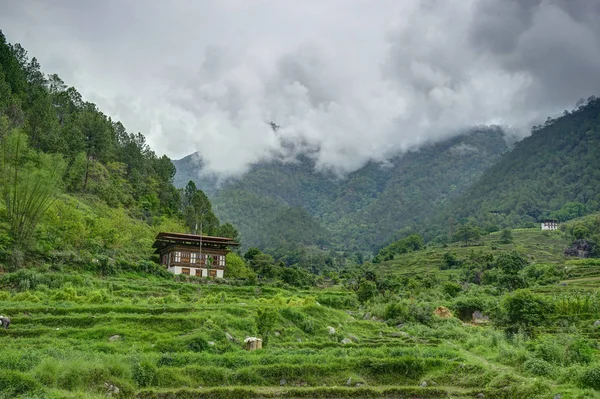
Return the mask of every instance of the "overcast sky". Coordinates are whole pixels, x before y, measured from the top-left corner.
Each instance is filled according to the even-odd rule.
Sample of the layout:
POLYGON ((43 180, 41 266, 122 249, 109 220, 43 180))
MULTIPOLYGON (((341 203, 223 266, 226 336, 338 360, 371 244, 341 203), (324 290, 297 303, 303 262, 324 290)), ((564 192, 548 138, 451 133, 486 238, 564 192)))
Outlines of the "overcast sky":
POLYGON ((291 157, 299 151, 312 154, 318 166, 343 173, 356 169, 369 160, 382 160, 420 144, 445 138, 476 124, 500 124, 519 129, 525 135, 532 124, 570 108, 580 99, 600 92, 600 0, 583 0, 187 0, 0 0, 0 27, 10 42, 20 42, 41 64, 45 73, 56 73, 107 114, 123 122, 130 132, 143 132, 154 150, 176 159, 198 150, 209 170, 225 176, 243 173, 252 162, 273 158, 291 157), (282 127, 275 132, 267 124, 272 120, 282 127))

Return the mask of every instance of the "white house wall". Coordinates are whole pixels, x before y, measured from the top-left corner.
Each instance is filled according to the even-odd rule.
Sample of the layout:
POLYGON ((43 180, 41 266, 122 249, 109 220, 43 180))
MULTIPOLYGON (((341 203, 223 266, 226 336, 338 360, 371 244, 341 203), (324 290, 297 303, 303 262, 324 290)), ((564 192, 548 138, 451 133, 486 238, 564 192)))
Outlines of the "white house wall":
MULTIPOLYGON (((201 274, 197 274, 197 268, 193 268, 189 267, 190 271, 190 276, 195 276, 208 277, 208 269, 204 268, 201 268, 200 271, 201 274)), ((182 266, 171 266, 173 267, 168 267, 167 270, 168 271, 174 274, 178 275, 182 274, 182 266)), ((224 271, 222 270, 217 269, 216 272, 216 278, 223 278, 224 276, 224 271)))

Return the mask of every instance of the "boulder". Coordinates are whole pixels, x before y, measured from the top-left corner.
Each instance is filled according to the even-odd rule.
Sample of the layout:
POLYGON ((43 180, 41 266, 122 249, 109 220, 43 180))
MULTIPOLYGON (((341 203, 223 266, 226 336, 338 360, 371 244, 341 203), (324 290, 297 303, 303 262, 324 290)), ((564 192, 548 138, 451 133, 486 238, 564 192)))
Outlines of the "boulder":
POLYGON ((366 320, 367 320, 371 319, 371 314, 372 313, 368 312, 364 315, 363 319, 366 320))
POLYGON ((353 342, 351 340, 347 338, 343 338, 341 341, 341 343, 345 345, 345 344, 349 344, 353 342))
POLYGON ((428 384, 426 383, 428 382, 424 381, 420 384, 420 387, 425 388, 426 388, 428 384))
POLYGON ((583 258, 588 258, 593 250, 593 243, 590 242, 584 239, 578 239, 574 241, 572 245, 564 250, 564 255, 567 256, 583 258))
POLYGON ((334 335, 336 332, 335 328, 331 326, 327 326, 326 328, 327 328, 329 335, 334 335))
POLYGON ((232 335, 227 332, 225 332, 225 335, 228 340, 232 342, 236 341, 235 340, 235 339, 232 335))
POLYGON ((438 316, 442 318, 449 318, 453 317, 452 313, 450 311, 447 307, 441 306, 440 306, 435 309, 434 313, 438 316))
POLYGON ((356 336, 352 334, 348 334, 348 338, 353 342, 358 342, 359 340, 357 336, 356 338, 356 336))
POLYGON ((474 324, 485 324, 489 322, 489 316, 485 315, 484 315, 479 311, 474 311, 472 315, 472 320, 474 324))
POLYGON ((600 320, 596 320, 593 324, 593 328, 594 326, 595 328, 600 326, 600 320))
POLYGON ((280 386, 283 386, 287 384, 287 383, 286 379, 282 379, 284 378, 280 379, 280 386))
POLYGON ((113 335, 108 338, 108 340, 111 342, 113 342, 121 340, 121 336, 119 335, 113 335))
POLYGON ((352 382, 352 378, 351 377, 346 381, 346 385, 348 386, 351 386, 352 382))

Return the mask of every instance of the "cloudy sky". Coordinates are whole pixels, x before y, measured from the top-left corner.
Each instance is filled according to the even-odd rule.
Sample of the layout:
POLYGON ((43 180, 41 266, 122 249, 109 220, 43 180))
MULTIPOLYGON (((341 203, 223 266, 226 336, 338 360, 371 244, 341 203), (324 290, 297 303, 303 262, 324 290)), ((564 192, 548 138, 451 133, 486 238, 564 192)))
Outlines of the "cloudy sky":
POLYGON ((40 61, 46 73, 57 73, 107 114, 122 121, 130 132, 142 131, 155 151, 177 159, 198 150, 209 170, 223 176, 242 174, 251 163, 266 159, 292 157, 299 152, 310 153, 319 167, 343 173, 356 169, 369 160, 382 160, 420 144, 445 138, 473 125, 500 124, 512 127, 526 135, 532 124, 571 108, 580 99, 600 92, 600 0, 194 0, 0 0, 0 27, 10 42, 19 42, 40 61), (282 127, 273 132, 267 123, 272 120, 282 127))

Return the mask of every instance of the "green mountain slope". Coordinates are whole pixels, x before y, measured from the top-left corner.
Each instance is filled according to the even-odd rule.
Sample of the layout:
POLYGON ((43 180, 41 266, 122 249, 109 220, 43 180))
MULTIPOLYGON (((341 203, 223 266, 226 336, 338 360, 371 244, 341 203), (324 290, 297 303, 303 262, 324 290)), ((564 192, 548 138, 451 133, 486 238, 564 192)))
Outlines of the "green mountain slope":
POLYGON ((473 215, 480 221, 491 220, 500 225, 522 225, 534 222, 546 217, 556 218, 562 221, 600 209, 600 100, 592 97, 577 109, 555 120, 549 119, 544 126, 535 127, 532 135, 517 143, 512 151, 508 152, 492 167, 486 171, 480 180, 446 210, 446 216, 453 216, 463 220, 473 215))
POLYGON ((500 155, 508 149, 502 130, 495 128, 484 128, 398 156, 385 165, 370 163, 343 178, 317 172, 311 159, 301 156, 293 164, 276 161, 254 165, 248 173, 241 178, 224 182, 220 187, 201 174, 201 166, 193 167, 196 161, 192 155, 174 162, 177 169, 175 180, 179 185, 190 179, 211 196, 216 213, 223 221, 229 221, 238 227, 244 244, 267 248, 271 242, 281 242, 281 236, 288 236, 291 243, 296 239, 305 244, 328 244, 345 250, 350 249, 370 250, 381 246, 398 236, 403 234, 403 230, 419 224, 429 215, 441 208, 449 199, 459 196, 470 185, 480 177, 484 170, 495 163, 500 155), (281 224, 281 219, 273 216, 282 212, 293 212, 290 208, 303 208, 308 212, 294 215, 301 218, 301 222, 281 224), (257 236, 257 231, 261 231, 262 237, 257 236))

